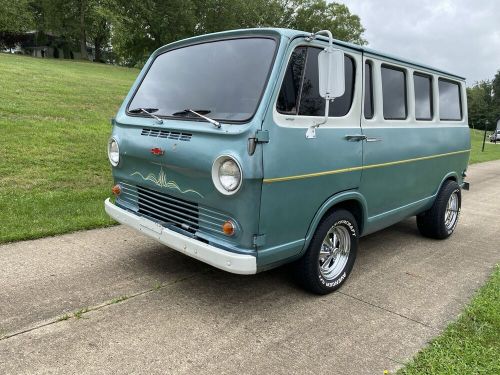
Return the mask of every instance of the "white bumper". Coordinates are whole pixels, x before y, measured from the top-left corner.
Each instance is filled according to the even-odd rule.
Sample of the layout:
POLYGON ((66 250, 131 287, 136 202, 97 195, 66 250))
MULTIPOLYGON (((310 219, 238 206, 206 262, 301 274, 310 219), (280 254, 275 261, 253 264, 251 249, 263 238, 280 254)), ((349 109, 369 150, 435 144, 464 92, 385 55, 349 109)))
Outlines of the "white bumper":
POLYGON ((105 209, 108 215, 120 223, 127 225, 155 239, 173 249, 218 268, 232 273, 241 274, 255 274, 257 269, 255 256, 234 253, 227 251, 188 237, 166 228, 155 222, 146 218, 134 214, 118 207, 106 199, 105 204, 105 209))

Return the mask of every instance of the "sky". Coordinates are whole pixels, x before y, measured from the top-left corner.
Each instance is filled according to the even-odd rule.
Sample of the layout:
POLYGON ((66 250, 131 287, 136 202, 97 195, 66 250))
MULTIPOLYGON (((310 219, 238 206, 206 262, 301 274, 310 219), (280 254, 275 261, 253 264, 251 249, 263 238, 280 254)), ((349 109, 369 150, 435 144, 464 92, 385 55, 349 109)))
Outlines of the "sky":
POLYGON ((500 67, 500 0, 335 0, 347 5, 351 12, 358 15, 365 30, 364 36, 368 43, 368 47, 412 60, 465 77, 469 87, 477 81, 492 79, 500 67))

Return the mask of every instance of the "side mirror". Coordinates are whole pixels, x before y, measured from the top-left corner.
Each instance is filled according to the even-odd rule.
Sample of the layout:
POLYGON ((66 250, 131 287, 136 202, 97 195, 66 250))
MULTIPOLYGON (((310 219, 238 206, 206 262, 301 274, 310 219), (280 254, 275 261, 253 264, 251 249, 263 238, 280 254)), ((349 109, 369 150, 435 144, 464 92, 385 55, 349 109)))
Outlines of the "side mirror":
POLYGON ((344 55, 343 51, 329 47, 319 53, 318 58, 319 84, 319 90, 320 96, 328 100, 334 99, 343 95, 345 91, 345 76, 344 55))
POLYGON ((345 91, 345 76, 344 55, 343 51, 333 48, 333 34, 328 30, 321 30, 306 37, 306 41, 312 41, 319 35, 326 35, 328 38, 328 47, 318 54, 319 95, 325 99, 325 115, 323 121, 315 124, 308 127, 306 134, 306 139, 312 139, 316 138, 316 128, 323 124, 327 123, 329 115, 329 109, 330 101, 343 95, 345 91))
POLYGON ((316 128, 328 121, 330 101, 343 95, 345 91, 345 73, 344 54, 342 50, 334 49, 331 45, 319 53, 318 58, 319 94, 326 100, 324 120, 309 127, 306 133, 306 138, 311 139, 316 138, 316 128))

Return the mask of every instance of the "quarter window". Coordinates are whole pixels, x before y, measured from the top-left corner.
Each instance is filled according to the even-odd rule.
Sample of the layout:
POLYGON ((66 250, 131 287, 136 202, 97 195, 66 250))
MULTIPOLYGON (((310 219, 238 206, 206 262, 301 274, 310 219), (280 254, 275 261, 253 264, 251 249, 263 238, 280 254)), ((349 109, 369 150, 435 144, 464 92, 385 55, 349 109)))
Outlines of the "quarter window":
POLYGON ((439 104, 440 120, 462 120, 462 111, 460 97, 460 87, 458 83, 446 80, 440 78, 438 82, 439 90, 439 104))
POLYGON ((381 72, 382 78, 383 102, 383 113, 385 119, 399 120, 406 119, 407 115, 406 94, 406 81, 405 72, 402 70, 394 67, 382 66, 381 72))
POLYGON ((367 120, 373 118, 374 111, 373 100, 372 74, 372 66, 370 62, 365 62, 365 66, 364 97, 364 116, 367 120))
MULTIPOLYGON (((325 99, 319 95, 318 55, 322 50, 321 48, 309 47, 298 47, 292 54, 280 91, 276 107, 278 112, 286 114, 291 114, 309 116, 323 116, 325 109, 325 99)), ((351 57, 345 56, 345 81, 346 83, 344 95, 336 99, 330 104, 329 117, 338 117, 345 116, 351 108, 353 96, 355 71, 354 62, 351 57)))
POLYGON ((414 73, 414 83, 415 105, 415 112, 416 120, 432 120, 432 80, 430 76, 425 75, 418 73, 414 73))

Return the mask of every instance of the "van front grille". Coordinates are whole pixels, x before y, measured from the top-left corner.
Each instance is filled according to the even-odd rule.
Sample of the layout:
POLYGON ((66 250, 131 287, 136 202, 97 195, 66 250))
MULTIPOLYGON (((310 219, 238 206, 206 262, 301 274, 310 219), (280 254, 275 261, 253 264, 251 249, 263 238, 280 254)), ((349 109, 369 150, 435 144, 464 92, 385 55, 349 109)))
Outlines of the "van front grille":
POLYGON ((187 230, 194 232, 199 229, 199 213, 197 204, 188 202, 177 198, 173 198, 165 194, 159 193, 149 189, 139 186, 137 186, 139 213, 163 222, 171 222, 178 225, 187 230))
POLYGON ((122 203, 129 207, 134 207, 138 208, 138 213, 163 224, 173 224, 193 233, 199 230, 213 232, 220 234, 223 223, 229 218, 226 215, 205 207, 201 207, 196 203, 169 195, 143 186, 129 184, 121 182, 122 192, 118 198, 116 203, 122 203))
POLYGON ((193 134, 180 132, 171 131, 160 129, 153 129, 143 128, 141 134, 143 136, 156 137, 175 140, 184 141, 190 141, 193 134))

